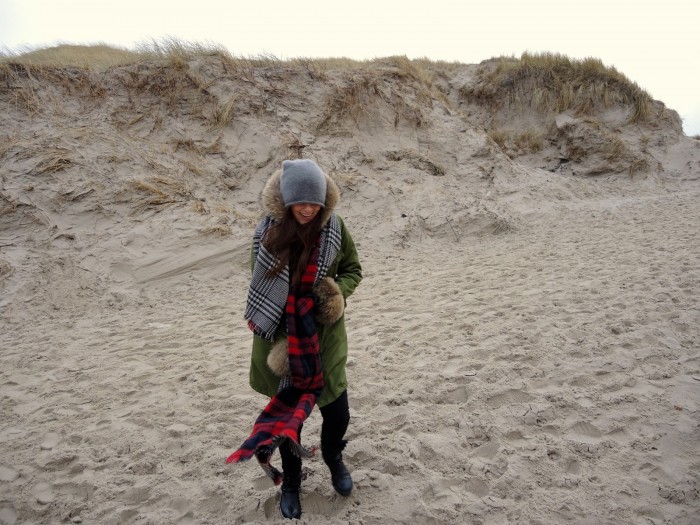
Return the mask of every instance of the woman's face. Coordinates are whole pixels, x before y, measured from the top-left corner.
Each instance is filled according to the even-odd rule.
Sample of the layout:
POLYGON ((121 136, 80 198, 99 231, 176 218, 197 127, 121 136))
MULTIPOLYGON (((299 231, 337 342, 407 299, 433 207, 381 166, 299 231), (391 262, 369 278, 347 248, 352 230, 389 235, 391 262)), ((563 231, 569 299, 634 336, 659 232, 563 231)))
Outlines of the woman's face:
POLYGON ((321 206, 317 204, 305 203, 291 205, 292 214, 299 224, 304 225, 312 221, 316 216, 320 210, 321 206))

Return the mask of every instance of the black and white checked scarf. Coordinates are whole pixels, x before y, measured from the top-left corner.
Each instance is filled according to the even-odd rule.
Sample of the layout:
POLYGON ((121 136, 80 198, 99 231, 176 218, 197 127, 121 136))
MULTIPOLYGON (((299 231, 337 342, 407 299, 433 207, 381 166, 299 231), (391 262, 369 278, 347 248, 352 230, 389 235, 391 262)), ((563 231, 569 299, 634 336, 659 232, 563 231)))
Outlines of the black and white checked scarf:
MULTIPOLYGON (((275 278, 269 278, 267 274, 270 269, 274 267, 277 260, 264 246, 261 242, 269 228, 277 222, 270 216, 268 216, 257 225, 253 238, 253 249, 254 265, 244 317, 255 334, 272 342, 285 307, 289 293, 289 268, 285 267, 275 278)), ((340 250, 341 240, 340 221, 333 213, 320 232, 321 239, 318 263, 318 270, 315 280, 316 285, 324 276, 340 250)))

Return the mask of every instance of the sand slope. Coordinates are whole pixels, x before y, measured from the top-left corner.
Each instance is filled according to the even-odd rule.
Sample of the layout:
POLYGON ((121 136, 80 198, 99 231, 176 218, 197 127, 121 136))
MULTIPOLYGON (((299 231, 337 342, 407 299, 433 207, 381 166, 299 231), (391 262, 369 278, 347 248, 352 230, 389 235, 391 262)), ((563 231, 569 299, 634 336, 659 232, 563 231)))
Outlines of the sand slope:
MULTIPOLYGON (((112 122, 137 119, 119 82, 106 78, 113 91, 102 104, 79 111, 81 97, 68 98, 61 114, 27 115, 7 96, 2 99, 4 139, 0 228, 0 523, 279 523, 278 492, 255 464, 225 465, 224 460, 242 442, 266 400, 247 385, 250 335, 242 319, 249 274, 248 251, 262 184, 288 151, 281 127, 294 128, 307 145, 304 155, 318 160, 338 180, 344 197, 339 209, 356 239, 366 278, 348 303, 350 401, 352 414, 346 458, 357 487, 348 499, 335 495, 320 457, 305 463, 302 499, 305 523, 529 523, 696 523, 699 513, 700 421, 700 149, 698 143, 662 126, 647 144, 656 167, 631 178, 627 172, 590 177, 535 167, 537 158, 509 159, 475 126, 439 104, 421 107, 429 127, 362 120, 350 135, 304 127, 304 100, 323 101, 322 91, 334 87, 294 77, 271 103, 278 111, 240 116, 224 130, 211 130, 191 115, 171 115, 151 129, 145 125, 159 110, 156 105, 125 129, 112 122), (221 150, 197 151, 172 143, 175 135, 205 146, 221 138, 221 150), (172 202, 154 202, 153 184, 172 202), (49 156, 60 169, 41 169, 49 156)), ((321 418, 315 411, 305 428, 306 442, 317 445, 321 418)), ((471 71, 467 66, 451 80, 453 90, 471 71)), ((62 89, 48 83, 42 96, 49 98, 62 89)), ((217 69, 217 63, 194 64, 192 70, 217 69)), ((226 78, 215 90, 238 85, 226 78)), ((152 103, 144 93, 133 105, 152 103)))

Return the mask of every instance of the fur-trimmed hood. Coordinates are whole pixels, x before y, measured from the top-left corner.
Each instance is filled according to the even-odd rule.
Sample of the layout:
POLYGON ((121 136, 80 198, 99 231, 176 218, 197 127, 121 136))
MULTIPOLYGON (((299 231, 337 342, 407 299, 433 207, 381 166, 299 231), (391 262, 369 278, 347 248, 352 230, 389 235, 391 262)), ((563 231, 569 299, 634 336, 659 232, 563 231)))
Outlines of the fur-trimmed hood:
MULTIPOLYGON (((262 205, 266 213, 268 213, 277 220, 281 220, 284 216, 286 209, 282 197, 280 187, 280 180, 282 171, 281 169, 275 172, 265 184, 262 194, 262 205)), ((335 211, 340 199, 340 191, 337 185, 330 176, 324 173, 327 183, 326 201, 322 211, 322 224, 325 225, 335 211)))

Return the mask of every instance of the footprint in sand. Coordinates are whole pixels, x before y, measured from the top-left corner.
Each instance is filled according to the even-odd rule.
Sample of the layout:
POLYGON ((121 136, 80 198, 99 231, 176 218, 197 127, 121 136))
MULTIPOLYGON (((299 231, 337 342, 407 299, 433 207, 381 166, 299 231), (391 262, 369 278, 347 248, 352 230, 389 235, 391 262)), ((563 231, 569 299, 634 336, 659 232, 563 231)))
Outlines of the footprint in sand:
POLYGON ((0 507, 0 523, 10 525, 14 525, 17 521, 17 513, 13 507, 9 506, 10 507, 0 507))
POLYGON ((566 473, 576 475, 580 474, 581 470, 581 465, 576 459, 570 459, 565 462, 564 469, 566 473))
POLYGON ((466 402, 468 399, 468 389, 464 386, 460 386, 456 388, 444 393, 438 397, 437 402, 444 404, 458 404, 466 402))
POLYGON ((472 453, 475 456, 485 457, 488 458, 492 458, 496 456, 498 452, 500 447, 498 441, 488 441, 475 449, 472 453))
POLYGON ((427 507, 437 506, 442 506, 446 504, 453 505, 457 505, 461 503, 463 499, 462 492, 462 480, 454 479, 443 479, 431 484, 424 492, 422 498, 427 507))
POLYGON ((34 497, 38 503, 43 504, 48 504, 52 502, 54 498, 53 490, 52 490, 51 486, 45 483, 39 483, 32 488, 31 492, 34 497))
POLYGON ((253 480, 253 487, 257 490, 266 490, 274 486, 273 482, 269 477, 265 476, 260 476, 253 480))
POLYGON ((593 425, 587 422, 577 422, 569 429, 574 433, 583 436, 591 438, 599 438, 602 436, 602 432, 597 428, 593 425))
POLYGON ((55 433, 47 433, 44 437, 40 446, 42 450, 52 450, 59 443, 61 438, 59 434, 55 433))
MULTIPOLYGON (((336 495, 329 498, 317 493, 301 493, 301 502, 304 516, 316 515, 328 518, 335 515, 346 505, 349 498, 344 498, 336 495)), ((277 518, 281 518, 279 507, 279 492, 266 500, 264 504, 265 517, 268 519, 277 518)))
MULTIPOLYGON (((281 518, 281 514, 279 510, 279 494, 275 494, 275 495, 267 498, 264 503, 263 508, 265 516, 268 520, 274 518, 281 518)), ((302 509, 303 507, 303 497, 302 499, 302 509)))
POLYGON ((534 398, 527 393, 516 389, 509 389, 489 397, 486 401, 487 405, 493 408, 499 408, 507 404, 525 403, 532 400, 534 398))
POLYGON ((479 497, 484 497, 488 495, 490 491, 489 486, 484 482, 476 478, 470 478, 467 482, 465 487, 467 491, 479 497))
POLYGON ((19 473, 13 469, 4 465, 0 465, 0 481, 11 482, 15 480, 19 477, 19 473))
POLYGON ((329 498, 317 493, 313 493, 306 495, 308 496, 301 501, 305 512, 310 515, 313 514, 326 517, 329 517, 337 514, 343 506, 345 506, 348 499, 337 495, 332 496, 329 500, 329 498))

